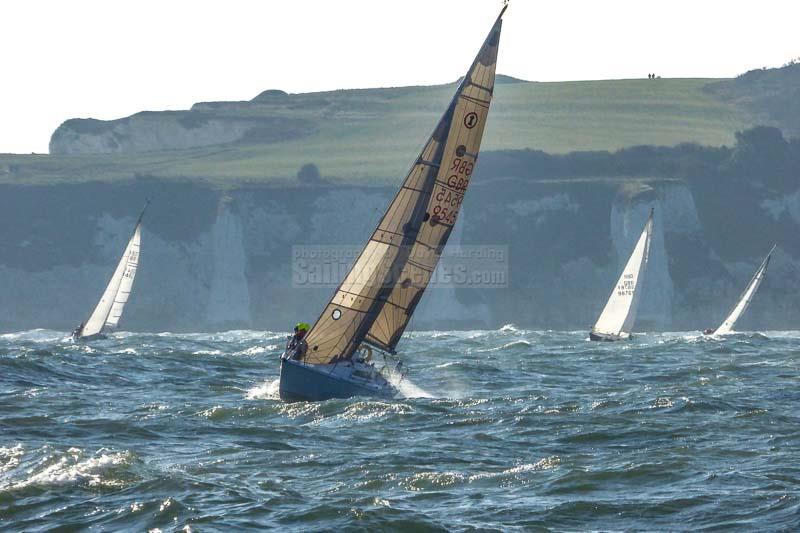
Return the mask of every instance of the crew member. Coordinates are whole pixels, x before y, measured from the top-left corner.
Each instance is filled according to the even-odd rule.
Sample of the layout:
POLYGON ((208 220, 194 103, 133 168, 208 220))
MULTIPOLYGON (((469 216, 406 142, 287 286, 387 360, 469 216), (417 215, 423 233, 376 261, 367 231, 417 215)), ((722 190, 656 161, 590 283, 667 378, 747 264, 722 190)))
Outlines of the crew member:
POLYGON ((308 347, 307 341, 304 338, 310 327, 307 323, 299 322, 294 329, 294 334, 287 346, 287 353, 289 357, 295 360, 301 360, 305 357, 308 347))

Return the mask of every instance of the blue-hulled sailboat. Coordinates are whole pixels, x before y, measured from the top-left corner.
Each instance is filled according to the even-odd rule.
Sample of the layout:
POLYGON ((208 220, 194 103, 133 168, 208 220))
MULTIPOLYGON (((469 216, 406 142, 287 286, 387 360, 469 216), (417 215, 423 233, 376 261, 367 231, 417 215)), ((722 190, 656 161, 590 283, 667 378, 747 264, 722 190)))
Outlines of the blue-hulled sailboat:
POLYGON ((281 357, 279 393, 283 400, 317 401, 355 396, 392 397, 398 394, 397 379, 389 379, 393 373, 402 380, 399 360, 395 359, 396 347, 427 286, 453 228, 477 158, 494 88, 496 63, 504 6, 475 59, 438 124, 411 168, 402 185, 350 271, 302 342, 292 342, 281 357))

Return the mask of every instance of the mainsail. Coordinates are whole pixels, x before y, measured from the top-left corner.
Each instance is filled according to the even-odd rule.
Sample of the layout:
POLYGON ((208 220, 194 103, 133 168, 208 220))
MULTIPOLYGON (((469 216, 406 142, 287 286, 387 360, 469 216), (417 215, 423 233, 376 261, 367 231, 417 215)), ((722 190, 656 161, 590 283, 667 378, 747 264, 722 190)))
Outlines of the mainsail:
POLYGON ((594 333, 618 336, 630 333, 634 323, 640 296, 639 281, 647 265, 653 221, 653 209, 651 209, 648 219, 635 247, 600 316, 592 330, 594 333))
POLYGON ((775 244, 773 246, 747 286, 725 320, 713 333, 720 335, 729 334, 733 332, 735 324, 740 317, 747 309, 766 274, 771 255, 775 248, 775 244))
POLYGON ((350 358, 363 342, 392 354, 426 288, 454 225, 477 158, 494 88, 496 62, 504 7, 449 105, 359 257, 306 337, 309 347, 305 362, 313 364, 324 364, 350 358))
POLYGON ((81 336, 86 337, 115 329, 119 323, 124 307, 127 302, 132 288, 138 265, 141 235, 141 221, 144 214, 143 210, 136 224, 134 231, 116 268, 113 275, 97 305, 81 331, 81 336))

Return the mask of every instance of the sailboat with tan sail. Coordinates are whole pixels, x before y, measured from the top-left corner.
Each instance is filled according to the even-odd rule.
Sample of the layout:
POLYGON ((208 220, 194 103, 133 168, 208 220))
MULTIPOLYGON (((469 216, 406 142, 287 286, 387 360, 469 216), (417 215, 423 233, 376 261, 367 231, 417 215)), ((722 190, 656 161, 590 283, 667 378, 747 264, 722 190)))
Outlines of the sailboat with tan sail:
POLYGON ((504 7, 442 117, 411 167, 402 185, 349 272, 312 327, 302 324, 281 358, 279 393, 282 399, 315 401, 356 396, 394 397, 399 391, 387 377, 393 371, 401 374, 395 350, 427 286, 453 228, 477 158, 494 88, 495 71, 504 7), (382 357, 383 366, 379 366, 377 358, 382 357))

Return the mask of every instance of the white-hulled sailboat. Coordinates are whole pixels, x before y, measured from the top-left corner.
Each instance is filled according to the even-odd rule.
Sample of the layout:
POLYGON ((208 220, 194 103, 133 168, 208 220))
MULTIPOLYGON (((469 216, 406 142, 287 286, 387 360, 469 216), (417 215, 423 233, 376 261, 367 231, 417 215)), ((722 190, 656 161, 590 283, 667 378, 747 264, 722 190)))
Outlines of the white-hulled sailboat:
POLYGON ((398 192, 353 266, 307 335, 302 336, 308 325, 298 324, 298 331, 281 358, 279 393, 282 399, 315 401, 356 396, 394 397, 398 392, 371 358, 373 350, 381 352, 385 362, 396 353, 395 348, 426 288, 454 225, 476 161, 494 89, 495 71, 504 6, 475 59, 438 124, 417 157, 398 192))
POLYGON ((724 335, 734 333, 734 328, 737 321, 746 310, 750 304, 755 294, 762 282, 766 274, 771 255, 777 245, 773 245, 771 249, 752 278, 737 302, 731 310, 722 324, 714 330, 707 329, 702 333, 712 335, 724 335))
POLYGON ((653 209, 651 208, 649 216, 635 247, 600 316, 590 333, 590 339, 594 341, 611 341, 626 340, 631 338, 631 332, 634 324, 640 296, 640 285, 647 265, 653 224, 653 209))
POLYGON ((115 270, 113 275, 94 310, 88 319, 74 330, 72 334, 73 339, 84 341, 106 338, 106 333, 116 330, 124 308, 129 298, 136 274, 140 252, 141 232, 141 222, 149 201, 148 201, 141 213, 134 228, 133 233, 115 270))

